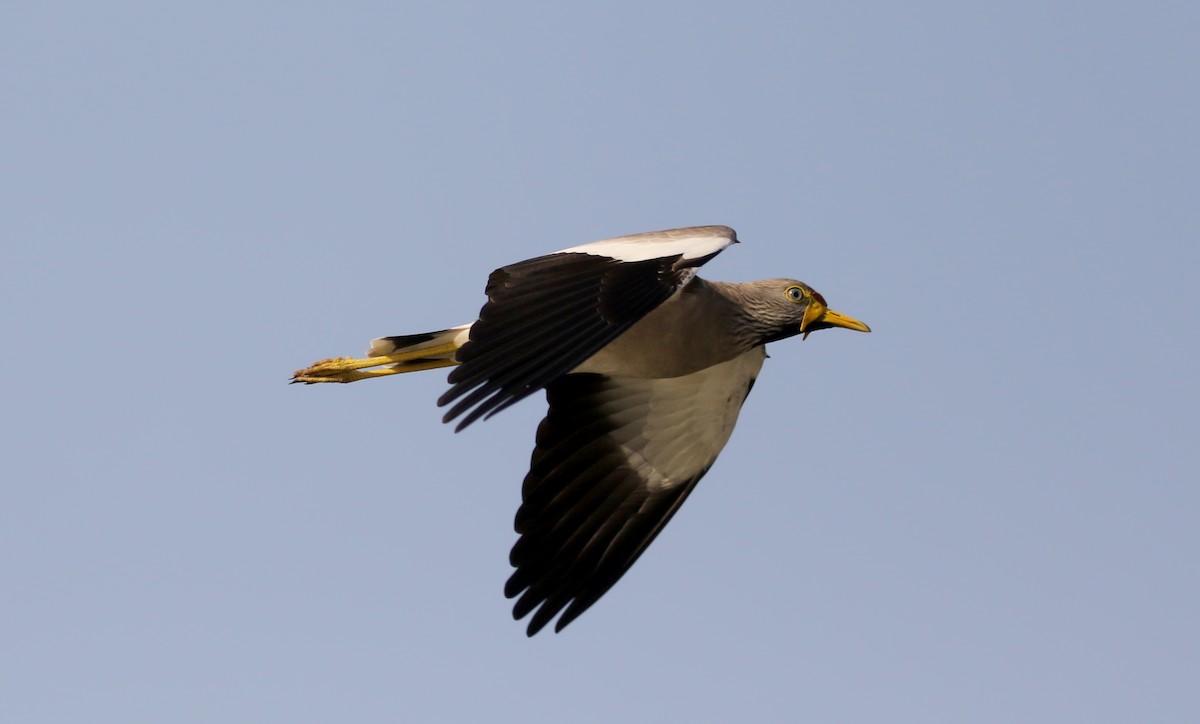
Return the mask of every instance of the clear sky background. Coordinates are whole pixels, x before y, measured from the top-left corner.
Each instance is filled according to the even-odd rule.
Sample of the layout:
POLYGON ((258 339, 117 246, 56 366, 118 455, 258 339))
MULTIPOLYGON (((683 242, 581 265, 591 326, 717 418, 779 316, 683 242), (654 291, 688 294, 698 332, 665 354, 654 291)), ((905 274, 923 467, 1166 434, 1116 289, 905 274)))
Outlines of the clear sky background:
POLYGON ((142 3, 7 3, 0 13, 0 212, 4 386, 0 528, 0 720, 7 722, 1194 722, 1200 720, 1200 606, 1196 290, 1200 277, 1200 9, 1186 2, 796 3, 142 3), (800 278, 875 330, 871 336, 833 330, 776 344, 727 450, 661 538, 601 602, 564 632, 527 640, 502 594, 519 488, 544 404, 537 397, 457 436, 438 421, 442 371, 344 386, 288 387, 289 373, 323 356, 360 353, 373 336, 427 331, 473 320, 488 272, 504 263, 623 233, 699 224, 730 224, 743 240, 703 270, 712 279, 800 278))

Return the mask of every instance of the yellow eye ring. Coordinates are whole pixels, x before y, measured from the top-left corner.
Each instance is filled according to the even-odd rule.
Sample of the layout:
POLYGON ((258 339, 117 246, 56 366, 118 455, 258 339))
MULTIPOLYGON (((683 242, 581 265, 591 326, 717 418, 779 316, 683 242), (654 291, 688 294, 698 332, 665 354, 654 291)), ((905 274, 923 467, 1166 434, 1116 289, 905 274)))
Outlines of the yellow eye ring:
POLYGON ((786 297, 792 302, 797 303, 803 300, 805 295, 803 290, 801 287, 792 285, 785 290, 786 297))

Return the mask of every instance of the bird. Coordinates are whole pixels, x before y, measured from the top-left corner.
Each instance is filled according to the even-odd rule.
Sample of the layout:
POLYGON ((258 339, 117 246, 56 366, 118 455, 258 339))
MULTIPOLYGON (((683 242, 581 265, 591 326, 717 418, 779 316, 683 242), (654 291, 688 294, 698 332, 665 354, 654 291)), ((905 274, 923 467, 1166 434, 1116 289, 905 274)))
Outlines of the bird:
POLYGON ((679 509, 723 449, 764 362, 767 344, 833 327, 870 333, 866 323, 831 310, 821 293, 794 278, 734 283, 702 280, 696 270, 739 240, 732 227, 713 225, 639 233, 576 246, 501 267, 490 274, 477 321, 435 332, 384 337, 373 340, 365 358, 330 358, 293 373, 292 383, 342 383, 450 366, 448 390, 436 401, 457 432, 544 389, 549 408, 539 426, 514 525, 518 537, 508 557, 513 570, 504 587, 515 621, 530 616, 525 634, 532 637, 554 620, 557 633, 597 602, 633 565, 679 509))

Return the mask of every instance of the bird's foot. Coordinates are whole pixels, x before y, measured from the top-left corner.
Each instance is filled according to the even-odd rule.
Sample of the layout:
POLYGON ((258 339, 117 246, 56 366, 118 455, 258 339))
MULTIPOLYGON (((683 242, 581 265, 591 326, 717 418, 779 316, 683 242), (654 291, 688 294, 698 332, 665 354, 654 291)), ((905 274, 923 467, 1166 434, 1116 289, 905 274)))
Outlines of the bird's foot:
POLYGON ((343 357, 325 359, 293 373, 292 383, 347 383, 365 379, 450 366, 458 364, 451 356, 458 347, 452 343, 432 347, 358 359, 343 357))
POLYGON ((385 370, 370 370, 365 368, 377 367, 390 363, 387 358, 380 357, 376 358, 356 359, 344 357, 337 357, 319 361, 306 368, 294 372, 291 382, 308 384, 333 382, 340 383, 348 383, 369 377, 376 376, 385 370))

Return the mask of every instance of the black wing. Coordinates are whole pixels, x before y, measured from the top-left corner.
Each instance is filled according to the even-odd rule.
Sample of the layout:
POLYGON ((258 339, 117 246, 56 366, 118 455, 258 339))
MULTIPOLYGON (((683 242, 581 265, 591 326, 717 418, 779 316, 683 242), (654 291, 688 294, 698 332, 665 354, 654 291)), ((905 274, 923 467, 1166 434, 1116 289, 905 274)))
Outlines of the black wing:
POLYGON ((668 522, 724 447, 764 357, 761 347, 735 359, 687 376, 667 379, 630 379, 591 374, 570 374, 550 384, 546 392, 551 407, 537 432, 537 445, 523 487, 523 503, 516 516, 515 530, 521 535, 509 556, 516 570, 505 585, 506 597, 519 597, 512 612, 517 620, 534 611, 527 630, 531 637, 563 610, 555 629, 560 630, 592 605, 620 579, 668 522))
POLYGON ((672 295, 690 279, 696 269, 734 241, 734 232, 726 227, 699 227, 636 235, 583 246, 502 267, 491 274, 486 290, 489 299, 470 331, 470 340, 456 353, 460 364, 447 377, 452 386, 438 401, 439 407, 454 403, 444 417, 446 423, 465 414, 455 429, 460 430, 483 416, 489 416, 539 390, 579 365, 672 295))

